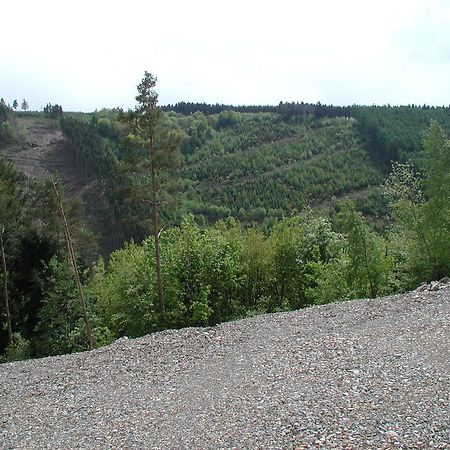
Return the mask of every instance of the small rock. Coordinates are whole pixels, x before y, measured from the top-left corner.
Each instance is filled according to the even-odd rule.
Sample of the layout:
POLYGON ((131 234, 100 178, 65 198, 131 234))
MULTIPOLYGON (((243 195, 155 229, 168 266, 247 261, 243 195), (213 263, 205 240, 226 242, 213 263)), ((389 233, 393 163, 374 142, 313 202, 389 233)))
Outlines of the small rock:
POLYGON ((399 438, 399 434, 392 430, 390 430, 386 432, 386 435, 389 439, 394 440, 398 440, 399 438))
POLYGON ((428 289, 430 291, 435 291, 439 290, 440 286, 439 282, 435 281, 431 283, 428 289))

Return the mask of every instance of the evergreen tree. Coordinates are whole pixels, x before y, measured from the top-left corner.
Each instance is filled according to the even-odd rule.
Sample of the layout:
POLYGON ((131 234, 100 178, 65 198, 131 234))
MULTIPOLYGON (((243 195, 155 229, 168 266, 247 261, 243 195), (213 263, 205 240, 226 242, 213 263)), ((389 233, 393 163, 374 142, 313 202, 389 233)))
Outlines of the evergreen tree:
POLYGON ((424 188, 425 201, 422 207, 423 222, 427 236, 428 252, 432 255, 431 264, 431 277, 437 279, 450 274, 450 141, 447 137, 438 123, 433 121, 425 134, 424 141, 424 163, 425 167, 424 188))
POLYGON ((87 349, 89 344, 86 338, 85 327, 82 313, 72 272, 68 262, 61 262, 55 256, 50 262, 48 267, 50 275, 44 287, 43 306, 39 313, 39 322, 36 328, 36 352, 40 355, 51 355, 64 354, 87 349))
POLYGON ((134 136, 134 144, 143 147, 148 151, 149 173, 151 181, 151 200, 153 236, 155 245, 156 277, 157 281, 159 304, 159 311, 163 319, 166 309, 165 302, 161 266, 159 211, 158 210, 159 201, 158 197, 159 187, 159 177, 162 171, 172 168, 177 161, 181 137, 178 133, 163 128, 163 120, 164 112, 157 106, 158 96, 155 89, 157 79, 153 75, 146 71, 141 83, 137 86, 138 94, 136 98, 138 103, 134 111, 129 111, 121 114, 120 120, 129 126, 134 136))
POLYGON ((29 105, 25 98, 24 98, 21 105, 21 109, 24 111, 27 111, 29 109, 29 105))
POLYGON ((44 107, 43 111, 45 116, 49 118, 57 119, 62 117, 63 115, 63 110, 61 106, 57 104, 53 105, 49 103, 44 107))

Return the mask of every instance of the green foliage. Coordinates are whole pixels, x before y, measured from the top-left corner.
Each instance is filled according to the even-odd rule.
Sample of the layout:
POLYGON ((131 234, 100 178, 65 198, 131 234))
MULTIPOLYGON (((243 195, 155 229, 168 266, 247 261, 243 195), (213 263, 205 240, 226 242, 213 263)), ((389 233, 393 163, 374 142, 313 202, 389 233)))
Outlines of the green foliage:
POLYGON ((166 119, 163 111, 157 107, 158 95, 155 90, 157 79, 151 74, 145 71, 145 75, 138 87, 137 105, 134 111, 130 110, 124 113, 120 113, 118 117, 120 122, 126 125, 134 136, 139 139, 133 144, 140 147, 147 152, 147 159, 157 172, 171 169, 178 164, 179 147, 181 142, 181 135, 176 127, 171 126, 170 120, 166 119))
POLYGON ((224 111, 220 113, 219 112, 216 124, 217 129, 232 128, 237 125, 238 121, 238 113, 236 113, 232 111, 224 111))
MULTIPOLYGON (((54 256, 47 265, 48 273, 43 283, 43 298, 41 307, 38 313, 38 322, 35 328, 32 342, 34 349, 34 355, 41 356, 62 354, 85 350, 89 348, 86 332, 86 326, 83 316, 73 271, 69 263, 65 260, 61 261, 54 256)), ((100 314, 101 308, 94 302, 95 298, 92 294, 92 299, 89 299, 89 315, 96 348, 110 343, 114 338, 113 333, 109 330, 100 314)))
POLYGON ((91 286, 92 295, 98 304, 98 314, 102 318, 102 322, 112 333, 115 337, 126 336, 135 337, 158 330, 159 326, 156 304, 156 293, 154 269, 154 259, 152 245, 148 242, 144 247, 133 243, 127 244, 122 250, 118 250, 112 253, 107 270, 98 270, 91 286))
POLYGON ((105 124, 101 120, 96 123, 77 119, 69 116, 61 119, 61 128, 68 144, 67 148, 69 156, 73 158, 77 165, 82 171, 102 178, 112 182, 116 175, 117 157, 117 147, 110 141, 101 136, 105 131, 105 124))
POLYGON ((43 288, 43 305, 38 315, 39 321, 36 328, 36 352, 41 355, 56 355, 85 350, 89 347, 86 338, 85 327, 76 288, 73 274, 68 263, 53 257, 48 265, 49 276, 43 288))
POLYGON ((103 117, 97 120, 96 127, 97 131, 103 138, 107 138, 111 141, 116 141, 120 138, 121 134, 121 130, 118 123, 116 121, 103 117))
POLYGON ((426 200, 422 207, 424 220, 424 225, 428 235, 428 251, 432 256, 430 277, 438 279, 450 273, 450 231, 450 142, 438 122, 432 122, 425 135, 424 142, 424 160, 425 166, 424 189, 426 200))
POLYGON ((2 97, 0 100, 0 146, 6 145, 14 142, 17 138, 17 134, 14 126, 15 118, 15 114, 14 110, 10 106, 6 104, 2 97))
POLYGON ((386 288, 388 283, 388 275, 390 268, 390 262, 387 256, 386 247, 383 239, 371 230, 360 214, 354 208, 354 206, 349 205, 342 212, 340 218, 343 230, 347 236, 347 245, 346 249, 349 260, 347 270, 348 284, 352 287, 354 297, 369 297, 374 298, 386 292, 386 288))
POLYGON ((6 121, 11 117, 13 112, 10 106, 7 104, 3 98, 1 98, 0 101, 0 123, 2 123, 6 121))
POLYGON ((373 159, 384 167, 384 169, 389 169, 392 161, 397 161, 405 163, 411 160, 416 165, 422 165, 420 150, 421 150, 421 137, 423 132, 428 126, 431 120, 438 121, 447 132, 450 130, 450 122, 449 107, 435 107, 410 105, 397 107, 385 106, 356 106, 352 108, 352 116, 357 119, 357 126, 361 136, 367 147, 373 159))
POLYGON ((269 241, 274 248, 275 278, 274 291, 278 300, 276 304, 278 308, 286 308, 293 309, 305 306, 312 303, 323 303, 331 300, 325 294, 320 292, 319 280, 328 274, 326 270, 342 258, 342 237, 333 230, 330 222, 323 218, 314 216, 310 211, 306 211, 302 215, 283 220, 273 228, 269 241))
POLYGON ((422 181, 416 172, 412 164, 408 163, 395 162, 392 166, 391 172, 385 182, 384 187, 385 194, 390 201, 389 206, 394 209, 401 201, 409 204, 418 206, 423 203, 423 194, 422 181))
MULTIPOLYGON (((239 240, 233 237, 233 228, 227 228, 223 233, 216 229, 203 230, 189 217, 179 226, 162 234, 161 246, 162 250, 162 265, 166 302, 166 310, 165 325, 171 327, 212 324, 235 317, 239 313, 236 294, 244 280, 239 262, 240 254, 239 240)), ((154 245, 152 239, 147 239, 142 246, 130 244, 123 249, 114 253, 104 276, 97 279, 93 287, 105 316, 106 324, 117 336, 125 335, 134 336, 157 330, 160 326, 156 303, 157 299, 154 270, 154 245)))
POLYGON ((341 250, 327 261, 318 261, 310 263, 310 281, 311 287, 306 288, 306 295, 310 304, 324 304, 337 301, 347 300, 355 297, 355 294, 351 287, 347 276, 349 261, 347 255, 341 250))
POLYGON ((5 144, 13 143, 16 137, 15 131, 13 127, 9 121, 6 121, 0 124, 0 143, 5 144))
POLYGON ((31 355, 30 346, 30 341, 22 337, 20 333, 13 333, 12 338, 12 343, 7 346, 4 355, 0 357, 0 363, 17 361, 22 360, 28 359, 31 355))
POLYGON ((395 165, 394 169, 386 183, 386 192, 389 197, 394 219, 394 224, 391 235, 392 247, 396 257, 399 282, 403 289, 407 289, 425 280, 439 279, 450 273, 450 250, 447 244, 450 240, 450 144, 442 129, 437 123, 433 122, 425 134, 423 158, 424 164, 424 176, 422 181, 409 165, 395 165))
POLYGON ((63 111, 62 106, 57 104, 53 105, 52 106, 49 102, 44 108, 43 110, 44 114, 45 117, 53 119, 58 119, 62 117, 63 115, 63 111))
MULTIPOLYGON (((0 157, 0 226, 5 229, 4 238, 10 298, 10 305, 13 332, 20 333, 23 338, 31 342, 32 356, 36 356, 35 331, 39 319, 38 315, 42 307, 44 294, 43 290, 51 273, 49 263, 54 255, 61 255, 64 251, 65 245, 63 240, 61 226, 55 202, 55 197, 48 182, 29 181, 25 184, 22 176, 18 173, 13 165, 0 157)), ((66 205, 66 213, 71 229, 74 244, 79 254, 88 260, 96 250, 90 235, 79 217, 81 212, 79 203, 69 202, 66 205)), ((0 329, 0 353, 5 351, 7 340, 6 332, 4 328, 3 301, 0 305, 1 324, 0 329)))
POLYGON ((208 323, 212 312, 210 301, 211 286, 209 282, 208 271, 207 248, 204 241, 204 236, 199 226, 195 224, 192 217, 182 221, 181 227, 170 230, 163 238, 164 279, 166 280, 166 295, 171 322, 180 324, 203 325, 208 323))
POLYGON ((14 227, 17 223, 18 218, 20 214, 20 198, 19 175, 13 164, 8 161, 4 158, 0 156, 0 227, 12 226, 14 227))
POLYGON ((194 212, 204 214, 211 220, 217 219, 210 205, 225 208, 223 212, 247 221, 262 223, 269 210, 282 210, 286 214, 294 208, 301 209, 308 204, 316 204, 326 200, 333 195, 342 195, 354 189, 363 189, 380 182, 381 174, 370 161, 369 156, 356 142, 353 122, 343 120, 322 120, 313 128, 304 124, 290 125, 277 121, 276 117, 267 114, 244 117, 231 129, 218 129, 197 151, 186 156, 186 161, 180 176, 197 181, 196 188, 186 191, 186 198, 199 206, 194 212))
POLYGON ((224 320, 230 320, 239 316, 243 308, 241 307, 242 299, 242 289, 245 284, 247 276, 243 270, 242 257, 242 249, 241 231, 239 225, 233 219, 226 222, 220 222, 211 230, 205 233, 203 239, 203 243, 205 247, 204 258, 206 265, 205 277, 207 277, 208 283, 211 287, 210 292, 210 299, 212 310, 212 315, 210 320, 210 324, 218 323, 224 320))
POLYGON ((262 231, 252 228, 244 234, 243 251, 243 258, 242 262, 246 275, 246 284, 244 288, 242 297, 243 305, 247 311, 258 312, 266 312, 275 310, 276 306, 276 299, 274 295, 274 288, 276 280, 275 275, 275 256, 274 247, 271 241, 267 239, 262 231))
MULTIPOLYGON (((315 290, 318 285, 313 276, 317 264, 325 265, 333 259, 340 248, 340 236, 335 233, 327 220, 306 213, 301 216, 286 219, 276 225, 268 238, 260 231, 253 229, 244 231, 236 221, 220 222, 212 228, 201 228, 191 216, 186 217, 179 227, 174 227, 161 235, 163 277, 166 297, 166 314, 164 326, 175 327, 185 326, 210 325, 259 312, 266 312, 300 307, 322 298, 323 294, 315 290)), ((156 305, 156 281, 153 272, 153 240, 148 239, 141 245, 131 244, 113 254, 107 270, 98 272, 91 289, 98 301, 105 324, 118 337, 124 335, 135 336, 157 330, 160 326, 156 305)))
POLYGON ((195 113, 192 117, 193 121, 190 121, 185 124, 180 120, 181 125, 186 129, 186 135, 182 142, 181 151, 183 155, 188 155, 194 152, 209 139, 213 138, 214 131, 209 125, 207 120, 203 114, 199 113, 195 113))
POLYGON ((295 308, 305 304, 305 301, 302 290, 304 265, 299 253, 305 240, 304 231, 297 217, 284 220, 275 226, 270 237, 270 242, 274 250, 275 282, 276 307, 283 309, 288 308, 295 308))

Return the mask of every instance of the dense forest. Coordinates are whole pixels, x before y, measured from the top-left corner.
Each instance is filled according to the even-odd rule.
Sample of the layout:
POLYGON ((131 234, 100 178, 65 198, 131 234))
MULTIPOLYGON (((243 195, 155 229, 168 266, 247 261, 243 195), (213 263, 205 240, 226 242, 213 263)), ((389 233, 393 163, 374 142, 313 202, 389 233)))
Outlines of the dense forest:
POLYGON ((337 106, 286 102, 275 106, 238 106, 183 103, 158 108, 157 97, 151 85, 152 103, 143 103, 135 111, 103 110, 88 114, 65 113, 59 105, 48 104, 43 113, 19 112, 0 100, 0 147, 25 139, 20 125, 21 115, 42 115, 64 135, 64 152, 76 170, 99 180, 107 207, 100 212, 108 224, 104 231, 118 249, 100 259, 95 236, 83 222, 83 204, 64 198, 63 180, 28 180, 6 158, 0 158, 0 224, 2 256, 0 353, 4 361, 72 352, 103 345, 125 335, 133 337, 168 328, 208 325, 261 313, 292 309, 339 300, 376 296, 408 290, 423 282, 450 275, 450 107, 337 106), (61 210, 67 218, 73 250, 68 246, 61 210), (77 277, 87 304, 87 316, 83 313, 77 277), (94 341, 90 342, 86 328, 87 322, 94 341), (161 284, 164 289, 164 306, 161 302, 161 284), (75 265, 67 256, 76 254, 75 265))
MULTIPOLYGON (((165 116, 165 127, 177 130, 183 136, 178 169, 172 172, 165 188, 170 201, 163 210, 164 220, 177 225, 185 214, 191 213, 208 224, 232 216, 247 224, 266 222, 266 228, 284 215, 307 206, 338 206, 340 200, 353 196, 358 209, 378 223, 383 220, 387 210, 379 187, 390 170, 392 161, 410 162, 420 171, 422 164, 420 160, 422 135, 431 120, 437 120, 446 132, 450 131, 450 109, 421 107, 337 107, 301 104, 281 104, 277 107, 236 107, 234 111, 217 106, 198 104, 176 104, 165 116), (242 112, 260 108, 263 112, 242 112)), ((71 155, 82 170, 88 170, 111 187, 107 190, 115 218, 121 223, 133 224, 134 228, 124 231, 122 241, 128 240, 130 236, 141 240, 149 231, 148 215, 140 216, 143 209, 130 194, 130 184, 146 184, 146 176, 136 177, 138 154, 124 148, 124 129, 117 119, 118 111, 102 111, 84 119, 65 117, 61 123, 71 155)), ((143 189, 142 196, 148 195, 149 189, 143 189)))

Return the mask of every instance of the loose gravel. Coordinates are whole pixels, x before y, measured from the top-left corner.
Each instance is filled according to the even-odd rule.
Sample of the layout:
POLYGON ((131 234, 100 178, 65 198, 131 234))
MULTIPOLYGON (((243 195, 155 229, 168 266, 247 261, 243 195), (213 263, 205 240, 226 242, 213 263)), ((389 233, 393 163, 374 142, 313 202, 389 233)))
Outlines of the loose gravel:
POLYGON ((0 365, 0 448, 7 449, 240 449, 450 449, 450 284, 424 286, 412 293, 373 300, 360 300, 314 307, 294 312, 266 315, 203 329, 193 328, 158 333, 137 339, 121 339, 107 347, 89 352, 0 365))

